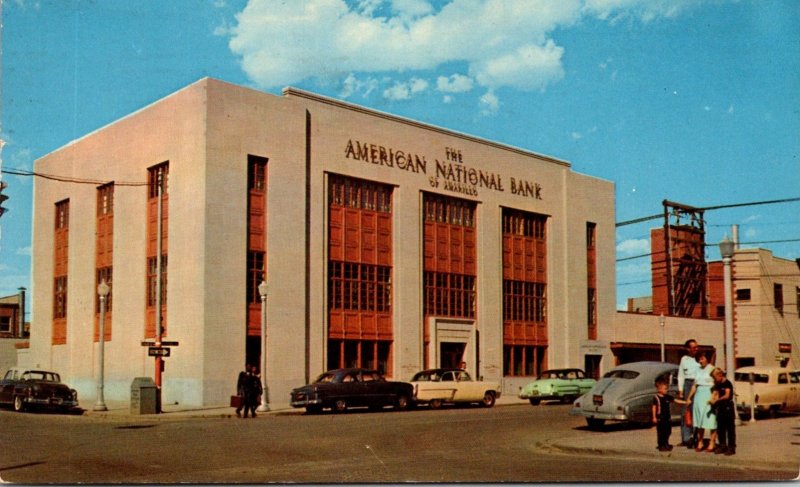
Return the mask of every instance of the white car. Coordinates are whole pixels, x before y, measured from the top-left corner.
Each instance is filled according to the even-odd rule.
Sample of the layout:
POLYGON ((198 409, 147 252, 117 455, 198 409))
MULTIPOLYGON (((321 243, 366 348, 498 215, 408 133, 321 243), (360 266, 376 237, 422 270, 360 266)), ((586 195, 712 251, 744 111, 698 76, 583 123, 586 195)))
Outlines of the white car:
POLYGON ((419 404, 427 404, 433 409, 437 409, 444 403, 477 403, 485 407, 492 407, 501 394, 500 382, 490 381, 473 381, 468 372, 461 369, 451 369, 441 368, 420 371, 414 375, 410 382, 414 389, 415 401, 419 404))
POLYGON ((737 407, 741 415, 750 416, 751 402, 755 405, 755 413, 761 413, 765 412, 774 415, 780 412, 788 411, 795 412, 800 411, 800 371, 790 370, 778 367, 760 366, 750 366, 737 369, 734 378, 734 394, 737 407), (751 386, 751 373, 753 382, 751 386))

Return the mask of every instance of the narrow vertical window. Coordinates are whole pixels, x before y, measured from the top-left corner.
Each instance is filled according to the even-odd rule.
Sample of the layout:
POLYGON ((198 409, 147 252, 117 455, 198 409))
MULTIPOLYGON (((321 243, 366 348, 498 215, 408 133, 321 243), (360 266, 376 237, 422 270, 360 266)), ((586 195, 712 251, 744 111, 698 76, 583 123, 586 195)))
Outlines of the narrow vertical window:
POLYGON ((146 262, 147 278, 147 291, 145 334, 145 338, 155 338, 157 332, 156 311, 158 300, 157 294, 158 256, 159 191, 161 195, 160 203, 161 209, 161 292, 160 296, 161 300, 161 320, 162 334, 166 336, 167 330, 167 281, 169 201, 169 163, 165 162, 148 168, 148 197, 147 206, 148 210, 147 231, 147 258, 146 262))
POLYGON ((598 331, 597 324, 597 268, 596 245, 596 224, 591 222, 586 222, 586 229, 587 272, 587 321, 588 339, 592 340, 596 340, 598 331))
POLYGON ((54 255, 53 315, 52 330, 52 345, 65 344, 67 339, 67 327, 68 269, 69 221, 69 199, 55 204, 54 255))
POLYGON ((783 288, 782 284, 774 283, 774 307, 782 316, 784 311, 783 288))
MULTIPOLYGON (((111 311, 112 307, 112 296, 113 292, 112 283, 113 268, 114 192, 115 188, 113 182, 97 188, 96 217, 96 249, 95 262, 96 272, 95 291, 100 283, 105 281, 111 290, 105 299, 105 340, 110 340, 112 333, 111 327, 112 321, 111 311)), ((95 292, 95 303, 94 340, 99 340, 100 296, 95 292)))

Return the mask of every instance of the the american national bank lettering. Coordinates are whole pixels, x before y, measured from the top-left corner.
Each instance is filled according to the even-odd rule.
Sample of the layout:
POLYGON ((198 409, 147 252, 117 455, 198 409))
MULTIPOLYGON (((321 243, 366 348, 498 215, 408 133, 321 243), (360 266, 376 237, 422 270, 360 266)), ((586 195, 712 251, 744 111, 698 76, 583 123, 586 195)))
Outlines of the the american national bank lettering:
MULTIPOLYGON (((435 174, 428 177, 431 187, 471 196, 478 196, 478 189, 483 188, 501 192, 507 191, 514 195, 542 200, 542 188, 540 184, 532 181, 513 178, 509 178, 510 186, 505 186, 503 177, 497 173, 474 168, 466 165, 461 150, 447 147, 445 151, 445 161, 434 159, 436 167, 435 174)), ((427 175, 427 160, 424 156, 375 144, 349 139, 345 148, 345 158, 407 171, 419 174, 427 175)))

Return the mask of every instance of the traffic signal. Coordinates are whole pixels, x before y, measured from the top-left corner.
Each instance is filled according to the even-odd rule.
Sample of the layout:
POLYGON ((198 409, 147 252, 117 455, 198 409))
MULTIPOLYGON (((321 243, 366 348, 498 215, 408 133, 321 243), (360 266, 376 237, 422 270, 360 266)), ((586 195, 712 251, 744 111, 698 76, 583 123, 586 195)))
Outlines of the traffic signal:
POLYGON ((3 190, 7 187, 7 183, 0 181, 0 216, 2 216, 6 210, 2 205, 8 198, 9 197, 3 194, 2 195, 3 190))

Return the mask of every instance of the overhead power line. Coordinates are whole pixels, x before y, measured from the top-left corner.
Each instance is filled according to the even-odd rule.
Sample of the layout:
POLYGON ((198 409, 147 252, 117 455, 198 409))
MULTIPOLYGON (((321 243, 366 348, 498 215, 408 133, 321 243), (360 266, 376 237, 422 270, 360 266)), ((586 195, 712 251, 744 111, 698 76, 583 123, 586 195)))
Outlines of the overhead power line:
MULTIPOLYGON (((744 203, 740 203, 724 205, 719 205, 704 207, 699 207, 695 209, 704 211, 747 206, 751 206, 771 204, 795 202, 800 201, 800 197, 794 197, 796 198, 791 198, 776 200, 763 201, 744 203)), ((662 211, 662 213, 616 223, 616 227, 624 226, 656 219, 662 218, 664 214, 662 211)))
MULTIPOLYGON (((757 245, 761 244, 784 243, 800 242, 800 238, 795 238, 791 239, 771 240, 757 241, 739 242, 739 245, 757 245)), ((665 253, 665 250, 661 250, 659 251, 642 254, 621 258, 616 259, 616 262, 620 262, 642 258, 665 253)), ((707 247, 715 247, 719 245, 718 243, 705 243, 704 246, 707 247)))
POLYGON ((19 176, 41 177, 41 178, 55 181, 80 184, 102 185, 112 182, 117 186, 147 186, 148 182, 135 182, 113 181, 104 181, 98 180, 55 175, 20 169, 11 168, 13 169, 2 169, 2 173, 19 176))

